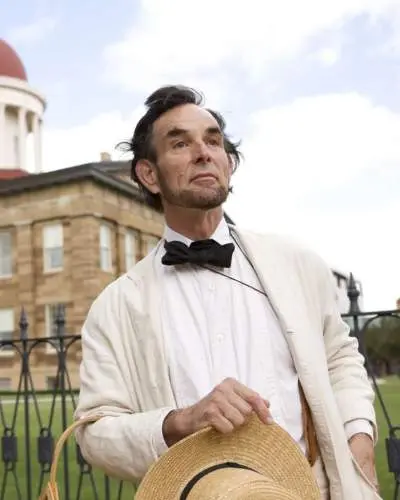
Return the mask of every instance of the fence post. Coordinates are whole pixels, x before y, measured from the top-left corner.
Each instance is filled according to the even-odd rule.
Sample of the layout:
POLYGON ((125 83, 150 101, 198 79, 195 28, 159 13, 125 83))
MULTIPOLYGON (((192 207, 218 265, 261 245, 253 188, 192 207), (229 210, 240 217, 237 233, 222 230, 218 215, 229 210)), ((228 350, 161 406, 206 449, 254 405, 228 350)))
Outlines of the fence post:
POLYGON ((359 317, 360 312, 359 301, 360 292, 357 287, 356 282, 352 273, 350 274, 347 286, 347 295, 349 299, 349 313, 352 319, 352 332, 356 337, 358 341, 359 345, 359 351, 365 358, 366 354, 364 338, 364 329, 360 328, 359 317))
MULTIPOLYGON (((59 379, 59 386, 58 388, 60 392, 61 402, 61 410, 62 428, 63 432, 68 426, 67 407, 65 384, 66 372, 66 352, 64 335, 65 337, 65 317, 63 307, 59 305, 57 308, 55 323, 57 335, 58 345, 59 379)), ((69 472, 68 453, 68 446, 66 442, 63 448, 64 470, 64 482, 65 500, 70 500, 69 472)))
POLYGON ((29 324, 27 318, 24 307, 22 307, 19 324, 20 330, 20 336, 22 347, 22 367, 23 389, 24 411, 25 446, 26 458, 26 476, 27 500, 32 500, 32 487, 31 464, 31 454, 30 431, 30 419, 29 396, 29 356, 28 333, 29 324))

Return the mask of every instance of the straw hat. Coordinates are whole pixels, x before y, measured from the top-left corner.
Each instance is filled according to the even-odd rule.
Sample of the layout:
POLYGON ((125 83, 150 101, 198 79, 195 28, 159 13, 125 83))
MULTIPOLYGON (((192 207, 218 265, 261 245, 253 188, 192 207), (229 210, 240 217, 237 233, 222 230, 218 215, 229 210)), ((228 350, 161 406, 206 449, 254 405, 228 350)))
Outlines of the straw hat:
POLYGON ((204 429, 188 437, 174 445, 159 459, 152 465, 142 481, 135 496, 135 500, 320 500, 320 493, 311 468, 306 458, 298 446, 288 433, 276 424, 265 425, 254 415, 246 424, 229 434, 222 434, 212 429, 204 429))

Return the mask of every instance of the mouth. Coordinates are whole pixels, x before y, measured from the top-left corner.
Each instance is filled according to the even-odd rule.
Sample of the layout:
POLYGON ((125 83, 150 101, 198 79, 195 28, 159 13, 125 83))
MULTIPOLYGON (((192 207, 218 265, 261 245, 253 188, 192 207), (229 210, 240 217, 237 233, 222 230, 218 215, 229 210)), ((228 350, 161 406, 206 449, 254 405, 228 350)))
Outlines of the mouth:
POLYGON ((211 180, 215 180, 217 179, 215 175, 207 173, 205 173, 197 175, 192 178, 192 181, 201 180, 205 180, 209 181, 211 180))

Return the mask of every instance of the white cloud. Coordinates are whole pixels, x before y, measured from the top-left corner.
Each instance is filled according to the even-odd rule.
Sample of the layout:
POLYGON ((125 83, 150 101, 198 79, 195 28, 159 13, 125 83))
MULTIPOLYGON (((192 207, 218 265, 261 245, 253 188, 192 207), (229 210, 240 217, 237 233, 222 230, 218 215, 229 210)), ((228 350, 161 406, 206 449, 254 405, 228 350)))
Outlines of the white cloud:
POLYGON ((317 51, 316 57, 323 65, 328 67, 332 66, 337 63, 340 57, 340 50, 330 47, 326 47, 317 51))
POLYGON ((53 32, 57 25, 57 20, 52 17, 45 16, 37 19, 28 24, 18 26, 12 29, 7 37, 12 43, 21 45, 26 44, 30 44, 35 43, 44 39, 51 33, 53 32))
MULTIPOLYGON (((340 192, 340 186, 353 182, 353 190, 357 194, 356 176, 362 171, 368 170, 373 183, 381 168, 400 168, 400 115, 381 107, 375 106, 366 98, 356 94, 339 94, 297 99, 289 105, 258 111, 252 118, 252 128, 244 140, 245 163, 239 169, 234 180, 234 194, 228 204, 229 211, 235 220, 250 229, 288 234, 317 251, 334 267, 353 272, 364 282, 366 307, 392 307, 400 293, 400 239, 396 227, 400 210, 400 202, 388 200, 377 208, 363 209, 354 208, 344 213, 337 198, 338 211, 324 210, 323 206, 317 206, 314 213, 304 207, 306 198, 331 189, 340 192)), ((384 199, 386 193, 375 193, 384 199)))
POLYGON ((85 124, 65 129, 44 129, 43 147, 43 170, 47 171, 70 167, 76 165, 99 161, 101 152, 108 152, 115 160, 128 158, 122 153, 115 149, 119 142, 131 139, 134 126, 143 110, 139 108, 128 116, 123 116, 121 112, 101 113, 85 124))
POLYGON ((365 14, 375 19, 400 11, 399 0, 305 0, 301 2, 293 0, 267 1, 251 0, 244 2, 237 0, 203 0, 197 8, 189 8, 186 0, 142 0, 138 18, 123 39, 107 47, 105 54, 107 63, 105 71, 106 77, 129 89, 146 91, 159 84, 179 82, 198 86, 198 80, 213 74, 214 82, 230 66, 245 70, 248 79, 257 80, 268 70, 269 63, 295 56, 311 39, 327 30, 338 29, 347 21, 358 15, 365 14))
MULTIPOLYGON (((285 187, 285 192, 294 200, 298 194, 302 196, 321 187, 334 186, 345 181, 350 181, 359 170, 379 168, 400 162, 400 116, 386 108, 373 105, 365 96, 354 94, 336 94, 299 98, 287 105, 271 108, 254 113, 250 121, 250 129, 246 137, 244 153, 252 170, 263 168, 266 173, 267 185, 262 187, 270 193, 275 203, 277 187, 285 187), (265 166, 260 168, 260 162, 265 166)), ((242 180, 246 185, 252 182, 251 175, 242 180)))

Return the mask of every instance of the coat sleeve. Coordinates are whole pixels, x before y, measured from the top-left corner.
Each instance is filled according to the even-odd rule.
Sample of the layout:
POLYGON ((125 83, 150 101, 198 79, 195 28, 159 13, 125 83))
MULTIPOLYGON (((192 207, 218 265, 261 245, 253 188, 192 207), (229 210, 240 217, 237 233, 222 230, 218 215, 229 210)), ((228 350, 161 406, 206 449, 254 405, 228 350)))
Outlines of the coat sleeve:
POLYGON ((76 420, 89 415, 102 415, 101 419, 94 423, 78 427, 75 436, 83 456, 88 463, 100 469, 109 476, 137 483, 144 475, 149 467, 167 448, 162 433, 162 424, 165 417, 174 408, 161 408, 139 413, 133 404, 135 388, 130 386, 128 368, 124 363, 124 357, 120 352, 123 347, 120 340, 122 329, 130 329, 133 335, 134 329, 126 303, 117 296, 116 288, 113 283, 94 301, 82 329, 82 359, 80 369, 80 391, 78 404, 74 416, 76 420))
POLYGON ((323 310, 323 331, 330 381, 347 434, 351 429, 365 429, 365 423, 370 423, 375 443, 377 439, 376 417, 374 407, 374 392, 364 365, 364 358, 358 350, 358 340, 350 335, 350 328, 342 318, 338 307, 337 292, 331 270, 324 265, 322 284, 323 310))

